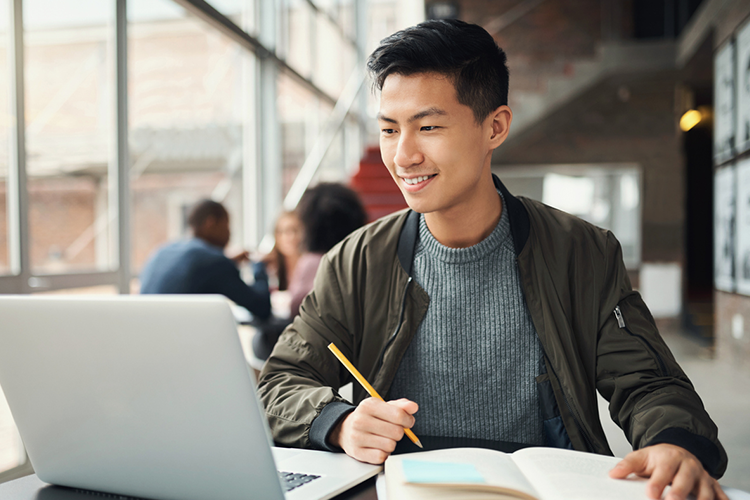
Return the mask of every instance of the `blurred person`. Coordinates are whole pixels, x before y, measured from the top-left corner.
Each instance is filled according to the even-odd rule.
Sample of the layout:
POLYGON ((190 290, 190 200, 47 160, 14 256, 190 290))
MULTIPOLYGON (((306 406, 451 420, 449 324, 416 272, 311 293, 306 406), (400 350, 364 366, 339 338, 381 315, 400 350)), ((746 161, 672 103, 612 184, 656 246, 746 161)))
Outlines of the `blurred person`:
POLYGON ((274 231, 275 243, 273 249, 264 258, 271 281, 276 281, 275 285, 270 287, 283 292, 288 289, 290 278, 294 273, 298 261, 303 252, 303 229, 302 224, 295 212, 284 212, 278 217, 274 231))
POLYGON ((299 312, 299 305, 312 288, 318 266, 323 255, 352 231, 364 225, 366 221, 366 212, 357 194, 346 186, 335 183, 321 183, 314 187, 307 189, 301 199, 295 212, 303 227, 305 251, 298 259, 287 290, 290 296, 290 318, 275 318, 259 328, 259 333, 253 337, 252 344, 254 355, 261 360, 266 360, 271 353, 281 333, 299 312))
POLYGON ((229 215, 223 204, 210 200, 202 200, 193 207, 187 220, 192 234, 191 238, 167 244, 156 251, 149 259, 140 275, 142 294, 221 294, 248 310, 259 320, 265 320, 271 316, 271 308, 267 274, 263 264, 254 266, 255 282, 251 287, 242 280, 237 266, 248 259, 248 252, 244 251, 231 257, 225 256, 224 251, 230 239, 229 215))
POLYGON ((322 183, 307 190, 300 201, 296 212, 304 227, 304 239, 305 251, 297 263, 297 268, 289 286, 291 298, 291 317, 297 316, 300 304, 313 287, 315 277, 321 258, 327 252, 352 232, 365 224, 367 220, 366 212, 357 193, 342 184, 332 183, 322 183))

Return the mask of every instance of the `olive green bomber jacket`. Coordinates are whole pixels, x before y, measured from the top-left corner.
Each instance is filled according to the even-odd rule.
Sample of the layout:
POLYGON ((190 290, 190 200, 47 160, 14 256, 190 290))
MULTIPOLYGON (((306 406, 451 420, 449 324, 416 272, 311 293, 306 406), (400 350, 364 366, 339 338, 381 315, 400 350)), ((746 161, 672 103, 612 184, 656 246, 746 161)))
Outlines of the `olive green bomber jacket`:
MULTIPOLYGON (((726 469, 727 456, 717 437, 717 430, 688 379, 661 338, 649 312, 638 293, 631 288, 618 243, 612 233, 530 199, 513 197, 495 176, 496 187, 502 191, 508 211, 524 297, 545 354, 543 374, 537 377, 546 444, 611 455, 599 418, 596 389, 610 402, 610 416, 623 430, 635 449, 660 442, 679 445, 696 455, 713 477, 720 477, 726 469)), ((333 341, 382 395, 387 394, 400 362, 429 306, 429 297, 410 276, 418 219, 417 214, 407 210, 385 217, 353 233, 322 258, 313 290, 303 303, 299 315, 283 333, 262 372, 258 387, 275 441, 283 446, 324 447, 328 432, 353 407, 336 392, 353 378, 326 347, 333 341)), ((369 396, 358 384, 353 385, 354 404, 369 396)))

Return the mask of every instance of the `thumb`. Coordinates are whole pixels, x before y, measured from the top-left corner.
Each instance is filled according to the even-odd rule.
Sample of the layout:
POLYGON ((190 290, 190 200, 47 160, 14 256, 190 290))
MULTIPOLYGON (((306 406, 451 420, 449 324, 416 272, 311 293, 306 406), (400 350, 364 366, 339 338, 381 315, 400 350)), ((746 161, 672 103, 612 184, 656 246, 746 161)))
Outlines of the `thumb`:
POLYGON ((646 468, 646 454, 641 452, 644 450, 639 450, 630 453, 613 468, 609 473, 609 477, 617 479, 623 479, 632 473, 640 474, 644 472, 646 468))

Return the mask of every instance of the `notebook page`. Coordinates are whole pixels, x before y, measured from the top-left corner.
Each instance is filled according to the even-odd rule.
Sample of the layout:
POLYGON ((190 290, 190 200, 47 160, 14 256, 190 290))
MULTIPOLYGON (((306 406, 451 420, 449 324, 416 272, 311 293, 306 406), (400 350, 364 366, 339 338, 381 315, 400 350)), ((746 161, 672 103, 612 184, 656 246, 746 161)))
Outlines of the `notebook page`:
POLYGON ((519 468, 529 479, 539 493, 542 500, 600 500, 605 492, 607 500, 647 500, 646 486, 647 480, 640 478, 621 480, 608 478, 608 472, 622 459, 575 451, 549 448, 528 448, 514 453, 513 458, 519 468))
MULTIPOLYGON (((395 455, 388 458, 386 462, 386 480, 388 484, 388 498, 391 499, 391 491, 396 490, 404 491, 401 486, 406 486, 412 498, 422 497, 421 492, 424 491, 424 498, 438 498, 445 494, 447 498, 455 498, 457 485, 445 484, 423 485, 414 485, 406 483, 401 464, 401 460, 416 460, 424 462, 431 461, 441 463, 459 463, 472 464, 485 480, 485 485, 507 488, 521 492, 528 498, 538 498, 537 493, 508 455, 498 451, 475 448, 457 448, 395 455)), ((461 486, 461 490, 467 493, 472 490, 471 498, 492 498, 491 494, 479 491, 484 485, 474 483, 461 486)))

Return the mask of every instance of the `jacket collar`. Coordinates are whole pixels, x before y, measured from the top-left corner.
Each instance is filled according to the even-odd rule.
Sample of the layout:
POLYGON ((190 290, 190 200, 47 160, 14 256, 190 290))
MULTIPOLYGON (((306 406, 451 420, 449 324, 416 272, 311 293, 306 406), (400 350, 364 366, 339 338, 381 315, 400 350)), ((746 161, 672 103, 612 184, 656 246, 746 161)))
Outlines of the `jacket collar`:
MULTIPOLYGON (((503 209, 508 209, 511 233, 514 243, 514 249, 517 256, 521 253, 528 239, 530 228, 529 216, 522 202, 511 194, 497 176, 493 174, 492 178, 496 188, 501 191, 505 202, 503 209)), ((413 210, 409 210, 399 237, 397 252, 399 261, 407 274, 411 276, 414 253, 418 236, 419 214, 413 210)))

